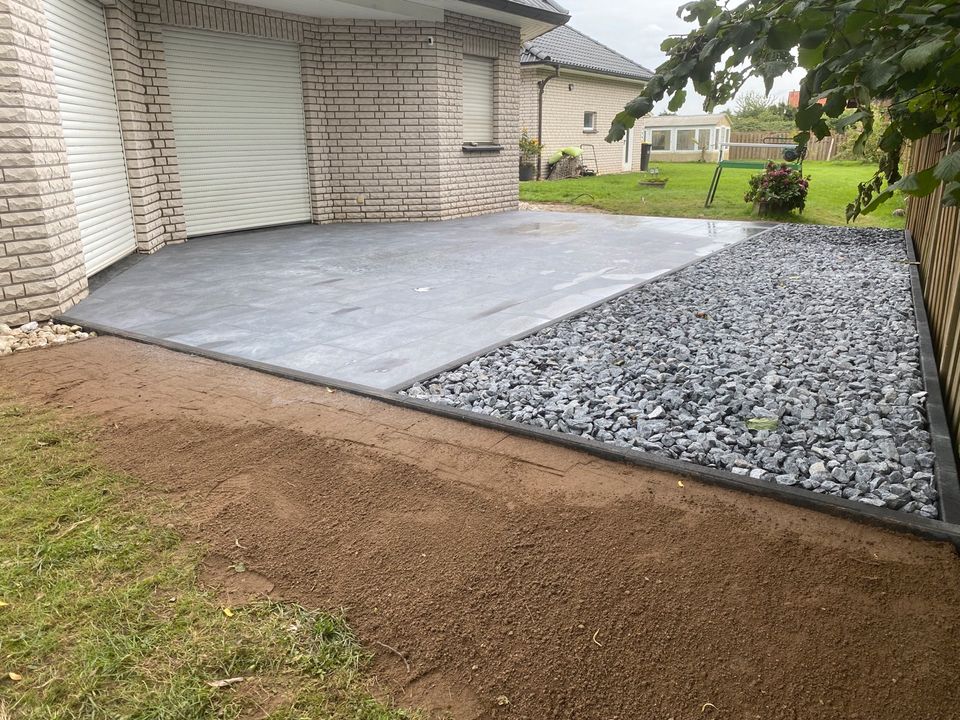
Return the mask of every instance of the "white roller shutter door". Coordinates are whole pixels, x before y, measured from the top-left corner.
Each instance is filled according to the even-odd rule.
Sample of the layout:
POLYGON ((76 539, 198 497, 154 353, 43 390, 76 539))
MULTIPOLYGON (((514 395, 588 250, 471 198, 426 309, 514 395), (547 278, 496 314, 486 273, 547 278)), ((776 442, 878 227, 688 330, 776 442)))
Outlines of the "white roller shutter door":
POLYGON ((173 29, 165 29, 163 35, 174 129, 188 236, 311 220, 300 68, 299 49, 296 45, 220 33, 173 29))
POLYGON ((463 142, 492 143, 494 139, 494 61, 488 58, 464 55, 463 60, 463 142))
POLYGON ((117 104, 102 6, 83 0, 46 0, 45 6, 53 66, 67 152, 68 167, 75 195, 79 227, 87 275, 91 275, 135 250, 136 243, 117 104))

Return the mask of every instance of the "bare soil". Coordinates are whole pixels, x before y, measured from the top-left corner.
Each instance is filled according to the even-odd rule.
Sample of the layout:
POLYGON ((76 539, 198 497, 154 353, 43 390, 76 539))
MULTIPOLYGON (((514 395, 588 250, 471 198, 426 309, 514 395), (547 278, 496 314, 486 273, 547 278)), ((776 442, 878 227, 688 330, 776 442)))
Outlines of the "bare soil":
POLYGON ((349 620, 375 656, 379 683, 401 704, 424 707, 432 717, 630 720, 667 718, 943 720, 960 716, 960 564, 953 548, 671 476, 605 461, 525 439, 161 349, 107 337, 0 359, 0 387, 28 401, 96 419, 104 463, 142 479, 144 492, 174 507, 166 519, 209 548, 205 580, 235 603, 262 595, 325 608, 346 607, 349 620))

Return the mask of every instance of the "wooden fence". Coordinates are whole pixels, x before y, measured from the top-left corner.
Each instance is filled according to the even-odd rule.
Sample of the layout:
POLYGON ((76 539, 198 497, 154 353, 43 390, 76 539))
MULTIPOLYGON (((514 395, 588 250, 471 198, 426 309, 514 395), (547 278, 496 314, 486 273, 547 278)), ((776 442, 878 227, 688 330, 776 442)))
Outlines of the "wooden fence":
MULTIPOLYGON (((935 192, 925 198, 909 198, 907 228, 912 235, 920 272, 922 286, 942 384, 947 415, 953 432, 955 449, 960 449, 960 211, 956 208, 946 208, 941 205, 943 185, 935 192)), ((949 143, 960 137, 960 132, 935 134, 913 144, 910 161, 910 171, 922 170, 935 164, 945 153, 949 143)))
MULTIPOLYGON (((730 141, 734 143, 740 142, 747 143, 760 143, 769 142, 774 139, 778 142, 790 142, 795 132, 789 130, 781 132, 732 132, 730 141)), ((734 160, 780 160, 782 150, 778 148, 743 148, 731 147, 729 159, 734 160)), ((832 160, 840 141, 831 136, 822 140, 812 140, 808 145, 806 160, 832 160)))

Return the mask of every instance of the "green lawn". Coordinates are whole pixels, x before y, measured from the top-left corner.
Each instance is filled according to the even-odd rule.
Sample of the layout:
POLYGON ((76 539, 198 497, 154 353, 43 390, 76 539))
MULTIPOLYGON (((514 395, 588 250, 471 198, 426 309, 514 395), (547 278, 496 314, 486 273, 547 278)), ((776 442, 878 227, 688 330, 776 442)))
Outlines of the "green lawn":
POLYGON ((137 499, 137 481, 98 467, 91 438, 85 427, 0 400, 0 608, 0 719, 137 718, 147 720, 227 720, 267 716, 262 707, 269 706, 271 720, 400 720, 414 717, 375 698, 365 673, 369 658, 339 613, 321 612, 290 604, 263 601, 228 609, 197 583, 203 548, 186 544, 160 523, 154 501, 137 499))
MULTIPOLYGON (((727 219, 742 220, 752 218, 752 207, 743 200, 749 177, 759 170, 725 169, 714 204, 709 208, 702 207, 715 165, 700 163, 659 163, 652 166, 670 180, 664 188, 639 187, 638 181, 651 176, 637 173, 608 175, 556 181, 520 182, 520 196, 523 201, 570 203, 593 206, 614 213, 640 215, 727 219)), ((845 206, 855 197, 857 185, 871 177, 874 167, 858 162, 805 162, 804 174, 812 177, 807 205, 803 215, 793 214, 779 219, 797 222, 838 225, 845 224, 845 206)), ((903 200, 899 196, 871 215, 860 217, 855 225, 904 228, 904 218, 891 215, 894 208, 903 208, 903 200)))

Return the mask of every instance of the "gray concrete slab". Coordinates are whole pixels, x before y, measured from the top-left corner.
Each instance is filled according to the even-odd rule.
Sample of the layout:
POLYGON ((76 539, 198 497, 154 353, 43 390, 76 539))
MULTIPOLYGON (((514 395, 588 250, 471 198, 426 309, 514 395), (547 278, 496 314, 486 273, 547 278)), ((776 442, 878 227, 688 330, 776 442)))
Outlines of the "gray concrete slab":
POLYGON ((437 369, 526 332, 763 231, 765 224, 576 213, 522 211, 436 223, 299 225, 198 238, 148 256, 132 256, 92 280, 92 295, 68 312, 71 318, 380 389, 402 386, 437 369))

